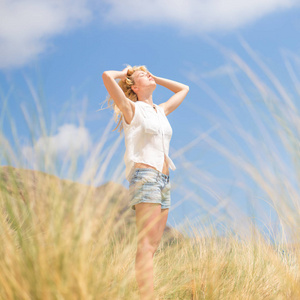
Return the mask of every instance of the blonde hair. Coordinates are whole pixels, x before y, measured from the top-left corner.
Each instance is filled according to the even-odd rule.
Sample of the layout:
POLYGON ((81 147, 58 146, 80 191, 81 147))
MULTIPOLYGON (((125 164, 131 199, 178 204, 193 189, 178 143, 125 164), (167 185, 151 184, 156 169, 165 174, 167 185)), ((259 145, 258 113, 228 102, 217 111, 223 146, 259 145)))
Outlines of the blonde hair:
MULTIPOLYGON (((127 98, 134 102, 138 101, 137 95, 131 88, 135 83, 133 77, 134 72, 138 71, 142 71, 147 72, 147 68, 143 65, 131 67, 130 65, 127 65, 129 68, 127 72, 127 76, 123 82, 123 80, 119 80, 118 85, 120 86, 124 93, 127 98)), ((108 105, 108 106, 113 108, 114 112, 114 119, 116 123, 118 122, 117 126, 112 130, 115 131, 118 127, 120 124, 120 128, 118 132, 121 134, 123 127, 122 113, 111 97, 110 98, 110 94, 107 99, 108 105)))

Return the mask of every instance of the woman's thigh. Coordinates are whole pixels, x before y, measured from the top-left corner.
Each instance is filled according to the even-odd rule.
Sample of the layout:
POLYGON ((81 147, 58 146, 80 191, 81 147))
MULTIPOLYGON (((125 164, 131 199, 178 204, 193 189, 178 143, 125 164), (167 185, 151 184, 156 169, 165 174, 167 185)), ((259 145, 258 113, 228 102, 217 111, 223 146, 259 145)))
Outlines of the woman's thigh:
POLYGON ((139 242, 146 240, 150 245, 154 246, 158 243, 160 238, 159 231, 161 219, 161 209, 159 204, 155 203, 137 203, 136 206, 136 224, 139 238, 139 242))

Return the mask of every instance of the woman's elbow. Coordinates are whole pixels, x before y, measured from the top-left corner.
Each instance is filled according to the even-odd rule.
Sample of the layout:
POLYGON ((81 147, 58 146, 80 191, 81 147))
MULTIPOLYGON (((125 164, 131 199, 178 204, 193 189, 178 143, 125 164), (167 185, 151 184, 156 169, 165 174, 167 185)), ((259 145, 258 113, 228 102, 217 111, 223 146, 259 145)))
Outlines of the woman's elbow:
POLYGON ((102 77, 103 79, 108 77, 109 76, 107 71, 105 71, 102 73, 102 77))
POLYGON ((186 92, 189 92, 189 87, 190 86, 186 85, 184 86, 184 90, 186 90, 186 92))
POLYGON ((111 75, 109 71, 104 71, 102 74, 102 79, 104 83, 109 82, 113 79, 112 78, 111 75))

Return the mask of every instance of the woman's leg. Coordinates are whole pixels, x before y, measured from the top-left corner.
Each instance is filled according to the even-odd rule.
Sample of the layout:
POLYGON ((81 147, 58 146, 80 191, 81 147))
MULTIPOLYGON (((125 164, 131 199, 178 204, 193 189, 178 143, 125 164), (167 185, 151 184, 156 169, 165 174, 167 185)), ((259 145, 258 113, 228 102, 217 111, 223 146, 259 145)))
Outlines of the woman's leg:
POLYGON ((156 251, 159 245, 165 229, 168 217, 168 215, 169 209, 162 209, 161 212, 159 223, 158 234, 157 232, 157 237, 159 241, 157 245, 157 247, 154 252, 153 254, 153 256, 156 251))
POLYGON ((136 279, 139 287, 141 300, 154 299, 153 269, 153 257, 155 252, 159 245, 165 225, 167 212, 161 213, 165 210, 161 210, 161 205, 153 203, 139 203, 135 205, 136 211, 136 221, 138 236, 136 259, 135 269, 136 273, 136 279))

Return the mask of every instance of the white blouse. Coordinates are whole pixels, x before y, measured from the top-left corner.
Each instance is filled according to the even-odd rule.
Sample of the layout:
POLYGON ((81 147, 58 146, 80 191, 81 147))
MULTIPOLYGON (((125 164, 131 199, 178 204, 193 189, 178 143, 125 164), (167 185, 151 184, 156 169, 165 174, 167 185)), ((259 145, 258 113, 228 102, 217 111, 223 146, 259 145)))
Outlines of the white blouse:
POLYGON ((164 153, 166 155, 169 165, 173 171, 177 168, 169 156, 169 146, 172 135, 172 128, 164 112, 163 108, 155 104, 157 113, 152 106, 142 101, 138 101, 134 102, 135 106, 135 114, 130 124, 127 124, 123 114, 122 115, 126 150, 124 156, 124 160, 126 167, 126 171, 125 175, 127 180, 130 182, 134 169, 134 163, 144 163, 154 167, 159 171, 162 172, 164 160, 164 153))

